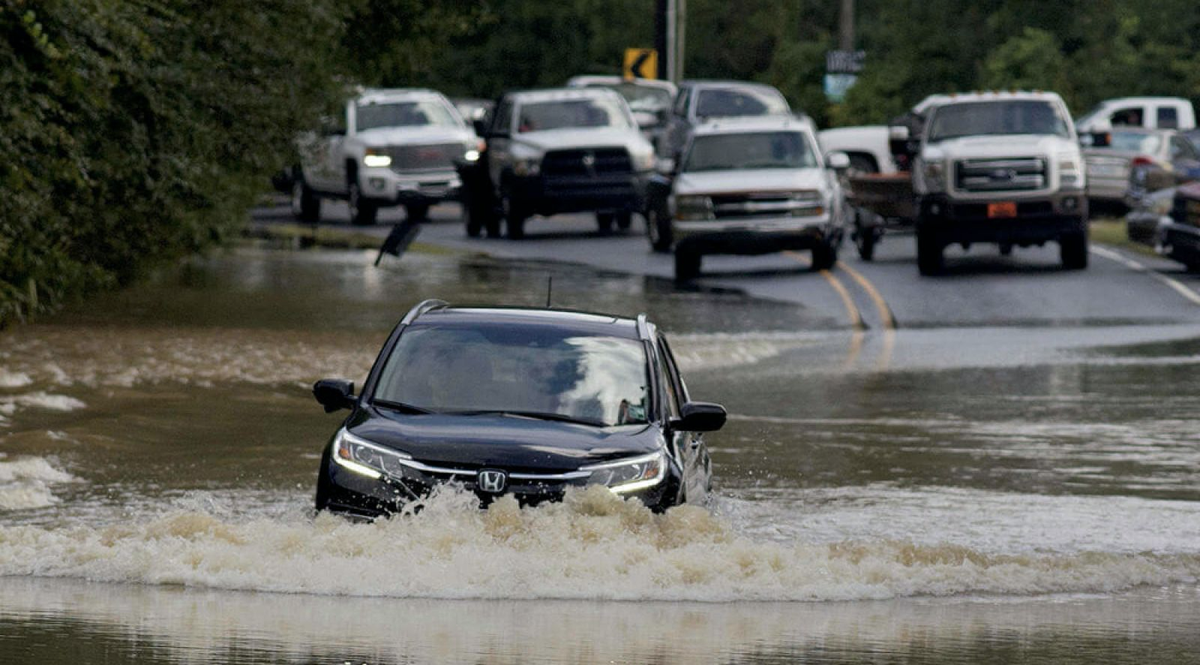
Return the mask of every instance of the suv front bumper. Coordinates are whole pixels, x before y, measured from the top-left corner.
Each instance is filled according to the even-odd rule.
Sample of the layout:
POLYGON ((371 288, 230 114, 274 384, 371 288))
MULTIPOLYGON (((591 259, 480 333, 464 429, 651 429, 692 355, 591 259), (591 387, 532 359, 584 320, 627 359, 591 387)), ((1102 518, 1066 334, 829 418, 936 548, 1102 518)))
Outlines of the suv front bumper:
POLYGON ((953 199, 943 194, 922 196, 918 201, 918 229, 924 231, 934 231, 946 241, 952 243, 992 242, 999 243, 1040 243, 1076 233, 1085 233, 1087 229, 1088 207, 1087 194, 1083 190, 1058 192, 1053 194, 1033 197, 1020 197, 999 195, 993 200, 971 200, 953 199), (988 204, 997 202, 1014 202, 1018 210, 1015 217, 993 218, 988 216, 988 204))
POLYGON ((678 247, 687 251, 705 254, 721 254, 752 255, 773 253, 788 250, 807 250, 823 245, 835 245, 841 241, 842 229, 831 221, 831 216, 827 213, 809 217, 780 217, 731 220, 727 219, 686 221, 676 220, 672 221, 672 233, 678 247))

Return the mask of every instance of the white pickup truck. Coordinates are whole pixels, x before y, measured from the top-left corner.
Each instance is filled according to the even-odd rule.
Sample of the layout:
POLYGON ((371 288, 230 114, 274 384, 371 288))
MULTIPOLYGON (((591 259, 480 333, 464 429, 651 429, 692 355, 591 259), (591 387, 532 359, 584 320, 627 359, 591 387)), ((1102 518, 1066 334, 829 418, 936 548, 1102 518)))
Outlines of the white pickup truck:
POLYGON ((478 160, 482 146, 477 136, 464 122, 456 108, 439 92, 420 89, 380 89, 366 91, 345 105, 343 120, 317 134, 310 134, 300 139, 301 164, 293 169, 292 208, 298 218, 310 222, 319 221, 321 200, 325 198, 346 199, 349 205, 352 224, 374 224, 379 207, 405 205, 409 219, 424 219, 431 204, 458 197, 461 184, 454 162, 478 160))
POLYGON ((1083 269, 1088 263, 1088 216, 1084 162, 1074 126, 1063 101, 1057 94, 1045 92, 992 92, 937 96, 913 109, 922 117, 920 136, 910 137, 910 150, 913 154, 912 188, 916 198, 916 223, 918 266, 922 275, 942 272, 944 247, 952 244, 997 243, 1004 254, 1016 246, 1025 247, 1055 240, 1060 246, 1062 263, 1066 269, 1083 269))

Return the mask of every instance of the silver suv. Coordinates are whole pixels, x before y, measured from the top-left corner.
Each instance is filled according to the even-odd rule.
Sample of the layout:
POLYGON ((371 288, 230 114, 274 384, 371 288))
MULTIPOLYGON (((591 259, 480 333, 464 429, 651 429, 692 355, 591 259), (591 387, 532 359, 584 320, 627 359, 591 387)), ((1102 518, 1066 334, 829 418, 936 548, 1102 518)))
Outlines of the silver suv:
POLYGON ((693 133, 674 174, 656 176, 648 186, 647 229, 653 250, 665 252, 675 248, 675 279, 688 280, 699 274, 703 254, 764 254, 787 250, 811 250, 814 270, 833 267, 846 227, 848 210, 836 171, 849 166, 845 153, 822 155, 810 126, 804 119, 785 117, 757 117, 724 120, 699 126, 693 133))

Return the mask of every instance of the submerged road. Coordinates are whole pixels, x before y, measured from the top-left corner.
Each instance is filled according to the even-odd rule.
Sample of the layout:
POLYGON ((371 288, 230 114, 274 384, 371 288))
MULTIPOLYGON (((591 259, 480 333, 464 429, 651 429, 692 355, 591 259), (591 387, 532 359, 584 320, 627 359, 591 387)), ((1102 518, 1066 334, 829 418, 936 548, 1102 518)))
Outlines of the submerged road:
MULTIPOLYGON (((911 235, 896 234, 885 237, 872 262, 861 261, 850 243, 844 244, 837 266, 831 271, 812 272, 807 251, 757 257, 705 256, 702 277, 686 288, 736 290, 755 297, 798 304, 825 327, 870 331, 923 328, 1119 326, 1200 322, 1200 275, 1192 275, 1173 262, 1094 245, 1088 270, 1066 271, 1060 268, 1057 245, 1015 250, 1009 258, 1000 255, 994 246, 978 245, 969 250, 947 249, 947 274, 936 278, 921 277, 915 267, 915 245, 911 235)), ((501 258, 572 263, 603 270, 670 280, 673 275, 672 255, 652 253, 645 238, 643 222, 637 216, 631 231, 601 236, 590 214, 531 219, 524 241, 466 237, 457 206, 447 205, 433 209, 430 223, 422 227, 419 242, 501 258)), ((286 208, 259 208, 252 223, 265 224, 292 221, 286 208)), ((382 210, 380 224, 363 231, 384 236, 404 216, 400 209, 382 210)), ((349 229, 343 204, 325 202, 325 225, 349 229)))

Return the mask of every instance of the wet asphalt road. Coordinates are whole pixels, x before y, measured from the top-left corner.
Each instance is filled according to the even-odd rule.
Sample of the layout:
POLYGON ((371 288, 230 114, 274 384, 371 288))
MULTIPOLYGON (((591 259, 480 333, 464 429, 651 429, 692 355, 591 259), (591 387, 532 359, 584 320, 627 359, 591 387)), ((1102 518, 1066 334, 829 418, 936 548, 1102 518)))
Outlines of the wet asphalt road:
MULTIPOLYGON (((1194 323, 1200 320, 1200 275, 1190 275, 1177 263, 1094 244, 1089 269, 1082 271, 1061 270, 1057 245, 1015 250, 1010 257, 1000 256, 995 246, 977 245, 966 251, 956 247, 947 250, 947 274, 936 278, 919 277, 915 264, 915 244, 912 235, 895 234, 885 237, 871 263, 860 260, 850 242, 844 243, 837 266, 830 272, 816 272, 809 269, 807 251, 754 257, 705 256, 702 277, 690 288, 735 290, 757 298, 799 304, 815 327, 872 330, 927 328, 1127 326, 1153 324, 1194 323)), ((671 280, 673 273, 672 255, 651 253, 639 216, 630 231, 601 237, 591 215, 566 215, 530 220, 524 241, 466 237, 456 205, 442 205, 431 212, 431 222, 423 226, 417 241, 463 251, 483 253, 496 258, 573 263, 611 271, 671 280)), ((350 229, 343 203, 324 202, 323 225, 350 229)), ((252 216, 255 224, 293 222, 287 207, 261 208, 252 216)), ((383 236, 404 216, 401 208, 382 210, 378 226, 360 230, 383 236)))

